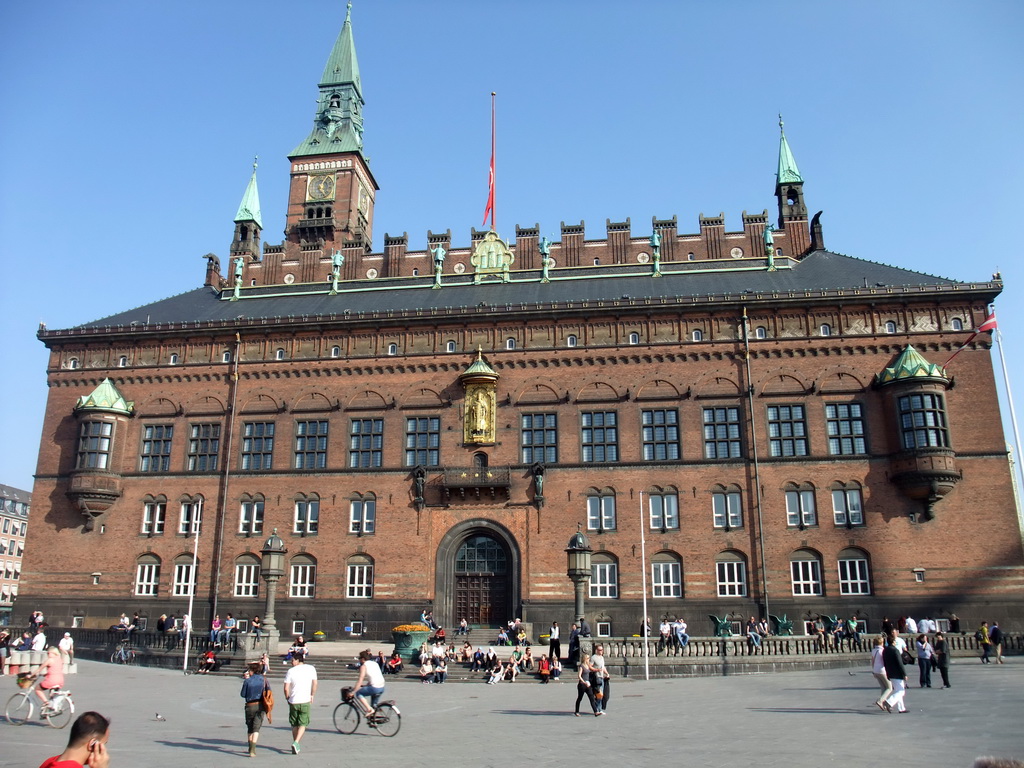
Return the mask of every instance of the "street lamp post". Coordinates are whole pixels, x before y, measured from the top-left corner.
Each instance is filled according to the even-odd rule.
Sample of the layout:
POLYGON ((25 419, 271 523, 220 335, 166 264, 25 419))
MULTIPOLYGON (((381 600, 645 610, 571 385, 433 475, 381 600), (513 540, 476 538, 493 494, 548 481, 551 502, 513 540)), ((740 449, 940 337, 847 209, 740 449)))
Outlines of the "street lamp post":
MULTIPOLYGON (((575 600, 574 607, 575 618, 578 628, 582 631, 584 616, 584 606, 585 592, 591 578, 591 562, 592 550, 588 540, 581 530, 582 526, 578 524, 578 530, 571 538, 566 549, 567 561, 567 575, 573 583, 575 600)), ((582 653, 584 637, 580 636, 580 653, 582 653)))
POLYGON ((266 638, 266 647, 262 649, 271 652, 276 651, 280 635, 275 619, 276 588, 278 581, 284 576, 284 558, 287 551, 283 541, 277 534, 276 527, 272 534, 266 541, 262 549, 261 574, 266 583, 266 600, 264 616, 262 625, 264 634, 266 638))

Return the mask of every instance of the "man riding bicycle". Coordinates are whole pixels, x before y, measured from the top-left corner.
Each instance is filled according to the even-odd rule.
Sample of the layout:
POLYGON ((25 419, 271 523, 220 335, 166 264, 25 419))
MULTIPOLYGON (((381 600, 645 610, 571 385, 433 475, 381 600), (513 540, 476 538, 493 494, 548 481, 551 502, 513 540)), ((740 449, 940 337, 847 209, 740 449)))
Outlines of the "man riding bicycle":
POLYGON ((385 689, 385 681, 383 673, 369 649, 359 653, 360 665, 358 678, 355 687, 355 700, 368 717, 373 715, 385 689), (370 702, 366 702, 365 697, 370 697, 370 702))

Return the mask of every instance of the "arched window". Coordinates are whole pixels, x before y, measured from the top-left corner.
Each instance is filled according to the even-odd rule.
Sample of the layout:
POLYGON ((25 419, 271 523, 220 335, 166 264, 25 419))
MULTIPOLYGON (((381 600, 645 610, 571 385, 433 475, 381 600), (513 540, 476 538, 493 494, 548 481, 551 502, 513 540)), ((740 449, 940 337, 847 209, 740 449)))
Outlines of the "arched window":
POLYGON ((566 337, 566 347, 573 348, 577 347, 578 339, 576 335, 571 334, 566 337))
POLYGON ((356 494, 350 501, 350 517, 349 532, 359 536, 375 534, 376 506, 376 497, 374 493, 356 494))
POLYGON ((259 596, 259 586, 261 567, 261 560, 253 554, 244 554, 235 559, 234 597, 240 597, 255 598, 259 596))
POLYGON ((857 548, 848 548, 841 551, 838 556, 838 570, 840 590, 840 595, 871 595, 869 564, 867 553, 857 548))
POLYGON ((785 487, 785 496, 787 515, 787 526, 796 527, 802 530, 807 527, 817 525, 816 504, 815 491, 813 485, 806 483, 799 486, 793 483, 788 483, 785 487))
POLYGON ((368 599, 373 598, 373 576, 374 566, 372 558, 361 554, 350 557, 347 564, 347 598, 368 599))
POLYGON ((144 499, 144 514, 141 527, 141 533, 148 536, 163 535, 165 531, 167 502, 166 497, 162 495, 155 497, 148 495, 144 499))
POLYGON ((241 499, 238 533, 246 535, 258 535, 263 533, 265 504, 265 498, 260 494, 253 496, 246 494, 241 499))
POLYGON ((505 346, 506 350, 512 350, 516 349, 517 344, 515 338, 510 337, 506 339, 505 346))
POLYGON ((600 490, 593 488, 587 491, 587 529, 593 531, 602 532, 616 529, 615 493, 610 487, 600 490))
POLYGON ((169 358, 169 365, 177 365, 179 362, 179 355, 176 353, 172 353, 169 358))
POLYGON ((819 332, 821 337, 827 337, 832 335, 832 328, 830 324, 825 323, 820 325, 819 332))
POLYGON ((330 108, 335 109, 340 108, 341 102, 339 94, 335 93, 330 96, 329 104, 330 108))
POLYGON ((593 259, 593 263, 595 266, 599 266, 600 264, 600 260, 599 258, 595 258, 593 259))
POLYGON ((633 332, 629 334, 628 341, 629 345, 636 345, 640 343, 640 337, 639 333, 633 332))
POLYGON ((763 326, 758 326, 755 330, 755 339, 767 339, 767 329, 763 326))
POLYGON ((118 367, 123 368, 128 366, 128 360, 127 356, 120 356, 118 360, 118 367))
POLYGON ((784 251, 781 247, 776 249, 776 255, 780 257, 784 255, 784 251))
POLYGON ((724 487, 719 485, 714 487, 712 491, 713 513, 713 527, 728 530, 743 527, 742 493, 737 486, 724 487))
POLYGON ((291 562, 290 569, 289 596, 293 598, 311 598, 315 597, 316 573, 316 560, 310 556, 305 554, 295 555, 291 562))
POLYGON ((449 340, 446 344, 446 352, 450 353, 454 353, 456 350, 456 344, 454 340, 449 340))
POLYGON ((305 536, 318 534, 320 503, 319 494, 314 493, 307 496, 300 493, 295 499, 293 532, 305 536))
POLYGON ((799 549, 792 554, 790 559, 792 592, 793 596, 822 595, 823 590, 821 558, 819 554, 809 549, 799 549))
POLYGON ((387 355, 392 356, 397 355, 398 351, 398 345, 394 343, 388 344, 388 348, 387 355))
POLYGON ((230 363, 232 358, 230 350, 224 350, 222 353, 222 363, 230 363))
POLYGON ((488 467, 489 462, 488 455, 482 452, 478 452, 473 455, 473 468, 482 469, 488 467))
POLYGON ((692 341, 697 342, 702 341, 704 338, 703 330, 699 329, 694 329, 691 333, 691 337, 692 341))
POLYGON ((951 327, 953 331, 962 331, 964 326, 962 319, 958 318, 953 318, 951 322, 951 327))
POLYGON ((618 598, 618 565, 615 557, 606 552, 595 552, 592 557, 591 565, 590 598, 618 598))
POLYGON ((716 558, 716 574, 718 597, 745 597, 747 593, 747 581, 746 558, 742 553, 730 550, 721 552, 716 558))
POLYGON ((695 255, 692 251, 687 254, 687 260, 691 261, 695 260, 695 255))
POLYGON ((412 276, 416 277, 417 276, 419 275, 419 271, 418 268, 414 268, 412 271, 412 276))
POLYGON ((135 585, 135 596, 155 597, 158 593, 160 570, 160 560, 155 554, 144 554, 138 558, 135 585))
POLYGON ((887 321, 884 326, 885 330, 885 333, 890 334, 894 334, 897 330, 897 326, 895 322, 891 321, 887 321))
POLYGON ((864 525, 861 487, 857 482, 845 483, 832 483, 832 501, 835 525, 850 527, 864 525))
POLYGON ((80 364, 78 358, 72 357, 67 360, 66 367, 73 370, 79 368, 80 364))
POLYGON ((663 489, 656 487, 648 491, 649 524, 651 529, 664 531, 671 530, 679 530, 678 496, 674 488, 663 489))
POLYGON ((285 350, 282 348, 278 348, 275 352, 275 360, 281 361, 285 359, 285 350))
POLYGON ((174 558, 174 574, 172 588, 172 594, 176 597, 186 597, 194 594, 197 581, 199 561, 193 562, 193 557, 191 553, 183 553, 174 558))
POLYGON ((651 572, 652 594, 653 598, 682 598, 682 562, 680 557, 673 552, 658 552, 651 558, 651 572))
POLYGON ((340 346, 332 346, 330 353, 331 358, 336 358, 340 357, 341 351, 340 346))

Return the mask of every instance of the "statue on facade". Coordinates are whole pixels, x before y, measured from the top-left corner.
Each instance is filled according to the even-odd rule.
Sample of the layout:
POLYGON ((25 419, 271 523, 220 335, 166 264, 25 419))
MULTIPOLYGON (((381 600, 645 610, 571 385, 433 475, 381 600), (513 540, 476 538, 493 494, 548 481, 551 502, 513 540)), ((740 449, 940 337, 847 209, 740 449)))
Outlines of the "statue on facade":
POLYGON ((417 465, 412 472, 413 479, 414 501, 421 507, 424 499, 426 471, 424 467, 417 465))
POLYGON ((545 465, 541 462, 536 462, 530 467, 534 482, 535 498, 538 501, 539 505, 543 505, 544 493, 545 465))

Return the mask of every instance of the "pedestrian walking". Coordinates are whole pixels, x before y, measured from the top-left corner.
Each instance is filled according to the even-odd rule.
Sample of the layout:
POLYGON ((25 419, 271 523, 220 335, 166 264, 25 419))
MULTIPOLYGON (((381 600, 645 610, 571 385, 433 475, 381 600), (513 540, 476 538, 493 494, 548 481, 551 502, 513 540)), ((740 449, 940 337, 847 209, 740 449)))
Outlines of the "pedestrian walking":
POLYGON ((887 697, 894 691, 891 682, 886 674, 883 660, 884 644, 883 638, 876 637, 872 651, 872 673, 879 685, 881 692, 880 696, 876 699, 875 704, 878 708, 884 711, 886 709, 884 703, 887 697))
POLYGON ((989 630, 989 638, 998 664, 1004 664, 1002 652, 1004 639, 1002 630, 999 627, 997 622, 993 621, 989 630))
POLYGON ((935 636, 934 656, 938 670, 942 678, 944 688, 950 688, 949 675, 949 647, 943 632, 937 632, 935 636))
POLYGON ((577 698, 575 704, 575 716, 580 717, 580 704, 584 696, 588 698, 595 717, 603 714, 595 698, 590 679, 591 672, 590 659, 589 655, 583 654, 578 665, 578 669, 577 698))
POLYGON ((560 642, 560 631, 557 621, 553 621, 549 633, 549 647, 548 658, 559 658, 561 653, 560 642))
POLYGON ((264 716, 262 705, 263 692, 268 687, 263 670, 263 664, 259 661, 249 663, 243 682, 240 695, 245 700, 244 711, 244 720, 247 728, 248 754, 250 758, 255 757, 257 743, 264 716))
POLYGON ((313 666, 305 663, 303 654, 292 654, 291 667, 284 677, 284 694, 289 706, 289 723, 292 729, 293 742, 291 746, 292 754, 299 754, 301 738, 310 722, 310 710, 317 688, 317 673, 313 666))
POLYGON ((893 691, 884 702, 886 710, 891 712, 894 706, 897 712, 906 713, 905 701, 906 685, 906 671, 901 656, 901 651, 895 641, 896 637, 892 634, 883 651, 883 662, 886 674, 892 684, 893 691))
POLYGON ((975 638, 979 644, 981 651, 981 663, 986 664, 991 663, 990 656, 992 648, 989 629, 987 620, 982 622, 975 634, 975 638))
POLYGON ((606 712, 610 694, 610 677, 605 662, 603 645, 599 644, 595 646, 595 653, 591 656, 590 664, 592 671, 592 681, 594 689, 594 694, 602 714, 606 712))

